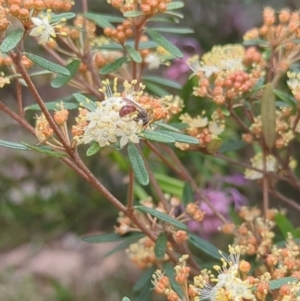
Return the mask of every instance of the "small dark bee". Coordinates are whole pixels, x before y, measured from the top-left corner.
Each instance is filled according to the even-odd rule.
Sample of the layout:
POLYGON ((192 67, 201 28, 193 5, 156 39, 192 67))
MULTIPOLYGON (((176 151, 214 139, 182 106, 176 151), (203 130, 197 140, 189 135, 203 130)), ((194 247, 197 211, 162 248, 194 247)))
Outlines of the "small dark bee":
POLYGON ((126 105, 125 105, 121 108, 119 112, 119 116, 122 117, 127 116, 133 114, 134 116, 133 120, 137 121, 137 122, 141 120, 143 125, 144 126, 148 124, 149 120, 149 115, 148 113, 141 105, 134 101, 127 98, 122 98, 123 101, 126 102, 126 105))

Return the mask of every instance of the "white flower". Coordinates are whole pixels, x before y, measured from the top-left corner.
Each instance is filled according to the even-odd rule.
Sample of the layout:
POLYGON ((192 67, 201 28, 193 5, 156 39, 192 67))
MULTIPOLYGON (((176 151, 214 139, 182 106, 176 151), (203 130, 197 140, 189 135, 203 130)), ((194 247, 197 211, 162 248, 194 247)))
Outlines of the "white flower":
POLYGON ((49 24, 50 18, 48 13, 45 17, 45 15, 41 15, 40 17, 32 17, 31 20, 35 26, 31 31, 30 34, 31 36, 38 37, 40 45, 41 44, 45 44, 49 41, 51 37, 55 38, 56 34, 53 26, 49 24))
POLYGON ((149 70, 158 69, 161 63, 160 59, 158 55, 152 54, 151 53, 149 54, 145 57, 145 61, 148 65, 148 68, 149 70))
POLYGON ((209 130, 212 134, 217 136, 221 134, 224 131, 225 127, 224 123, 214 121, 210 121, 208 126, 209 130))
POLYGON ((255 297, 251 292, 249 283, 247 281, 243 281, 238 278, 235 278, 234 281, 231 282, 226 284, 226 289, 229 294, 229 298, 232 300, 238 301, 242 301, 243 299, 250 300, 254 299, 255 297))
POLYGON ((220 70, 221 69, 214 65, 202 65, 199 60, 199 56, 195 56, 187 60, 187 63, 188 65, 194 73, 195 74, 202 72, 206 75, 204 76, 208 78, 214 73, 216 73, 220 71, 220 70))
MULTIPOLYGON (((276 172, 278 169, 278 165, 275 157, 269 154, 266 158, 266 171, 269 172, 276 172)), ((262 153, 258 153, 251 159, 252 167, 253 167, 257 169, 262 170, 264 169, 263 164, 263 157, 262 153)), ((260 179, 263 177, 263 173, 260 172, 255 170, 247 169, 246 169, 244 173, 246 179, 254 180, 256 179, 260 179)))

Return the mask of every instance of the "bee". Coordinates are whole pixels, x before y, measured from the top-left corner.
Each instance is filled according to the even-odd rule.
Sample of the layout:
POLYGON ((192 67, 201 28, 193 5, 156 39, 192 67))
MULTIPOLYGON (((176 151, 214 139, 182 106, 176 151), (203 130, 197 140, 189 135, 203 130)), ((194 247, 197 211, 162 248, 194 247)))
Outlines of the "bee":
POLYGON ((133 120, 138 121, 136 122, 142 121, 142 125, 144 126, 148 124, 150 119, 149 116, 148 112, 139 104, 136 102, 127 98, 123 97, 122 99, 126 104, 121 108, 119 112, 119 116, 122 117, 127 116, 133 114, 134 116, 133 120))

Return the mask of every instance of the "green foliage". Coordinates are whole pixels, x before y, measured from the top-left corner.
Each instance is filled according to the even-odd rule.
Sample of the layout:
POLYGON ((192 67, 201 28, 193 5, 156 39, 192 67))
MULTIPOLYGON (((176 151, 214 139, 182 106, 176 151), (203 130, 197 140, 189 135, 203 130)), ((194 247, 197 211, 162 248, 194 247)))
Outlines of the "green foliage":
POLYGON ((123 57, 119 58, 113 62, 105 66, 100 70, 100 74, 104 75, 107 74, 112 73, 118 70, 119 69, 127 62, 128 58, 126 57, 123 57))
POLYGON ((157 142, 168 143, 175 143, 176 140, 171 136, 167 134, 159 132, 160 131, 155 131, 145 130, 142 135, 142 136, 148 140, 152 140, 157 142))
POLYGON ((125 48, 128 54, 133 61, 137 63, 141 63, 142 62, 142 58, 138 51, 134 49, 134 48, 129 45, 128 45, 126 46, 125 47, 125 48))
POLYGON ((66 67, 70 74, 69 76, 63 75, 61 74, 59 75, 51 81, 51 86, 54 88, 59 88, 67 84, 76 74, 78 70, 80 65, 80 61, 78 60, 72 60, 66 67))
POLYGON ((83 95, 79 93, 74 93, 73 95, 75 99, 80 105, 84 107, 90 111, 95 111, 96 107, 97 109, 97 104, 88 98, 83 95))
POLYGON ((189 182, 185 182, 183 189, 182 198, 182 202, 186 205, 190 203, 192 203, 196 200, 195 199, 194 193, 191 186, 189 182))
POLYGON ((17 47, 23 36, 24 32, 22 29, 18 29, 9 33, 2 42, 0 47, 0 51, 4 53, 7 53, 17 47))
POLYGON ((187 226, 183 223, 172 217, 167 214, 160 212, 152 208, 147 207, 143 206, 135 206, 135 210, 136 209, 142 212, 147 213, 157 218, 182 230, 187 230, 187 226))
POLYGON ((183 301, 184 299, 184 295, 182 289, 182 288, 177 282, 175 279, 174 274, 175 274, 174 271, 173 266, 169 263, 164 263, 163 265, 163 269, 170 282, 171 285, 175 292, 180 296, 183 301))
MULTIPOLYGON (((68 97, 56 100, 52 102, 50 102, 44 103, 47 109, 52 111, 55 110, 59 109, 62 104, 65 109, 70 110, 77 109, 79 105, 79 104, 71 102, 69 101, 73 100, 73 96, 70 96, 68 97)), ((24 108, 24 111, 40 111, 41 109, 39 105, 38 104, 34 104, 24 108)))
POLYGON ((181 89, 183 87, 177 82, 172 80, 157 76, 153 76, 147 75, 148 76, 144 76, 143 79, 145 81, 151 82, 168 87, 177 89, 181 89))
POLYGON ((51 147, 45 146, 34 146, 23 142, 22 144, 28 148, 28 149, 33 150, 40 153, 50 156, 60 158, 64 157, 68 157, 68 154, 66 153, 54 150, 51 149, 51 147))
POLYGON ((40 67, 49 71, 63 75, 68 76, 70 76, 70 71, 64 67, 43 58, 34 54, 30 53, 27 52, 26 55, 31 61, 40 67))
POLYGON ((99 144, 100 143, 94 142, 93 142, 91 146, 88 149, 86 153, 86 154, 88 157, 93 155, 97 153, 101 150, 101 148, 99 144))
POLYGON ((149 177, 147 169, 146 169, 144 161, 137 148, 133 143, 129 143, 127 149, 127 151, 130 163, 136 179, 143 186, 145 186, 149 184, 149 177))
POLYGON ((244 141, 240 140, 236 141, 230 141, 223 143, 220 149, 218 150, 222 153, 233 151, 235 151, 239 150, 243 148, 247 145, 244 141))
POLYGON ((161 189, 165 192, 175 196, 180 197, 182 196, 183 186, 184 188, 184 182, 175 178, 168 176, 164 174, 159 173, 155 173, 155 177, 158 182, 161 189))
POLYGON ((23 144, 13 142, 2 140, 0 140, 0 146, 2 146, 8 148, 19 150, 23 150, 27 151, 30 150, 28 147, 23 144))
POLYGON ((156 31, 152 29, 146 29, 146 33, 156 42, 172 55, 175 57, 182 58, 183 56, 183 55, 180 50, 156 31))
POLYGON ((163 259, 166 251, 167 249, 167 241, 168 243, 167 235, 164 233, 160 233, 157 239, 154 250, 156 258, 159 260, 163 259))

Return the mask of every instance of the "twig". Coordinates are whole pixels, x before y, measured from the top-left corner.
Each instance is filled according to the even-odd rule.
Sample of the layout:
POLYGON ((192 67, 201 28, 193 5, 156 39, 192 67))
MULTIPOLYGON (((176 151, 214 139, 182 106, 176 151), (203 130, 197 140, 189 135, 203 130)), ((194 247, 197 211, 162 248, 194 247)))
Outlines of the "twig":
POLYGON ((134 174, 132 169, 130 166, 129 175, 129 181, 127 197, 128 198, 127 205, 128 210, 131 210, 133 206, 134 190, 134 174))

